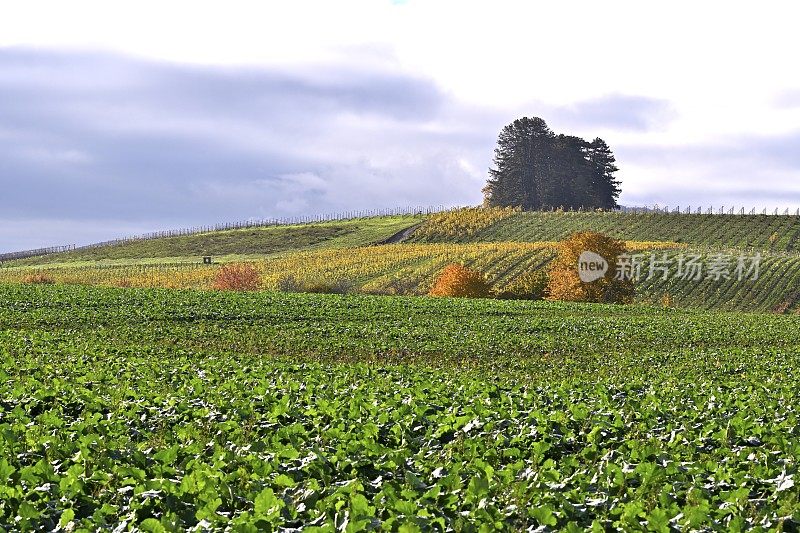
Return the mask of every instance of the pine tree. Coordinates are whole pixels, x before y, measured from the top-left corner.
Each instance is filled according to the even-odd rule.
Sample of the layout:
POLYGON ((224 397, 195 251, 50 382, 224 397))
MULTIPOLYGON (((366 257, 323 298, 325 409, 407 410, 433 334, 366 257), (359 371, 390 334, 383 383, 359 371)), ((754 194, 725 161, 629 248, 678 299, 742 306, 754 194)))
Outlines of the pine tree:
POLYGON ((619 170, 615 163, 615 158, 610 148, 603 139, 597 137, 589 145, 588 157, 594 169, 594 179, 593 188, 595 192, 595 199, 597 207, 608 209, 614 209, 618 208, 617 199, 621 191, 619 187, 620 183, 613 174, 619 170))
POLYGON ((592 189, 593 169, 587 158, 589 144, 584 140, 576 136, 558 135, 553 147, 553 164, 548 182, 553 195, 549 201, 544 203, 544 207, 560 207, 571 209, 586 208, 594 205, 592 189))
POLYGON ((511 206, 532 209, 541 204, 541 196, 543 192, 542 183, 549 170, 548 158, 551 154, 551 146, 554 135, 542 118, 524 118, 516 120, 504 127, 499 136, 494 159, 494 168, 489 171, 490 176, 484 189, 486 205, 505 207, 511 206))

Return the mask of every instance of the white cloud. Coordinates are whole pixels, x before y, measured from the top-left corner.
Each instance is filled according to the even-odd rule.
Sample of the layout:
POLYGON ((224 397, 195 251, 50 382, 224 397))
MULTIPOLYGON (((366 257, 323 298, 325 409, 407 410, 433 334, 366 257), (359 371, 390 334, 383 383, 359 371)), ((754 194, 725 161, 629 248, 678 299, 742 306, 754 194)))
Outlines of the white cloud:
MULTIPOLYGON (((203 64, 281 66, 306 65, 307 69, 350 60, 355 49, 361 68, 398 68, 430 78, 455 99, 517 114, 537 102, 549 105, 566 105, 611 94, 639 95, 670 101, 680 117, 658 139, 700 142, 712 135, 752 131, 763 133, 785 132, 797 123, 798 114, 788 117, 774 106, 776 95, 800 87, 800 69, 793 68, 799 46, 795 25, 800 9, 795 2, 771 2, 757 6, 749 3, 676 1, 664 6, 633 0, 606 3, 590 1, 565 2, 413 0, 399 4, 384 0, 301 1, 285 2, 238 0, 222 3, 206 0, 107 2, 103 0, 28 0, 0 5, 0 45, 111 50, 156 59, 203 64)), ((620 140, 638 139, 642 136, 627 134, 620 140)))

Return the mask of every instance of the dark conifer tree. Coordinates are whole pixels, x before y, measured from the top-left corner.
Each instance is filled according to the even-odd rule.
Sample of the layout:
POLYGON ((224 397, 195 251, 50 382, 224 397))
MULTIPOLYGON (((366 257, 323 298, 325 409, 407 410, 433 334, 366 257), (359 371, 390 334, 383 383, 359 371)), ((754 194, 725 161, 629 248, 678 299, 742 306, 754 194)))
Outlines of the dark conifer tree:
POLYGON ((579 137, 562 135, 557 135, 553 148, 553 163, 547 182, 554 195, 541 207, 561 207, 569 209, 587 208, 593 206, 592 187, 593 168, 587 159, 588 143, 579 137))
POLYGON ((598 208, 611 209, 617 207, 616 200, 619 194, 619 183, 613 175, 617 170, 613 154, 606 143, 599 138, 590 143, 578 137, 553 134, 543 119, 524 117, 504 127, 499 136, 494 158, 494 167, 489 170, 489 177, 483 190, 486 206, 518 206, 528 210, 554 208, 598 208))
POLYGON ((504 127, 500 134, 495 152, 494 162, 495 168, 489 170, 490 176, 484 189, 487 205, 496 206, 518 206, 528 209, 541 204, 541 196, 544 191, 541 185, 549 170, 553 133, 541 118, 524 118, 516 120, 504 127))
POLYGON ((597 206, 606 209, 613 209, 618 208, 617 199, 621 191, 619 182, 614 175, 618 170, 615 158, 610 148, 602 138, 595 138, 589 145, 588 154, 588 158, 593 167, 594 173, 594 184, 593 188, 595 192, 597 206))

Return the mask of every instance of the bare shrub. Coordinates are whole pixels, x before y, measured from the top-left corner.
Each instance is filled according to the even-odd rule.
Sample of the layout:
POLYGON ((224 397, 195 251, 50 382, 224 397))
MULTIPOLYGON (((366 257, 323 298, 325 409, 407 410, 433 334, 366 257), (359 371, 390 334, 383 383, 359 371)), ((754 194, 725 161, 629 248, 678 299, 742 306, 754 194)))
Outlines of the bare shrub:
POLYGON ((221 267, 216 273, 213 286, 216 290, 239 291, 255 291, 260 289, 262 284, 261 275, 254 265, 247 263, 232 263, 221 267))
POLYGON ((276 290, 283 292, 303 292, 305 286, 292 275, 288 275, 277 280, 276 285, 276 290))
POLYGON ((412 280, 399 277, 398 278, 394 278, 386 284, 386 290, 388 294, 395 295, 406 295, 415 294, 416 283, 412 280))
POLYGON ((29 274, 22 279, 23 283, 32 284, 48 284, 46 285, 54 284, 55 282, 54 278, 51 276, 42 272, 35 273, 29 274))
POLYGON ((324 294, 349 294, 355 291, 355 285, 352 281, 340 279, 339 280, 329 281, 320 281, 312 282, 304 288, 304 292, 324 294))

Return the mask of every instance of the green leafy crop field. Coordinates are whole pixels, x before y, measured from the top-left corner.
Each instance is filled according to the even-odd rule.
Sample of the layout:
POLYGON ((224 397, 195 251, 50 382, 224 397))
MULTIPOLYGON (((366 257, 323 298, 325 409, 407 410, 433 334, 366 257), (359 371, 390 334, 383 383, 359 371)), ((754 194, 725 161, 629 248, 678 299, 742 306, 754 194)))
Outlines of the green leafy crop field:
POLYGON ((119 289, 66 286, 0 285, 0 525, 4 530, 105 528, 153 531, 225 529, 247 531, 304 528, 321 531, 520 530, 796 530, 800 526, 797 475, 800 446, 798 363, 800 359, 799 316, 701 312, 640 306, 609 306, 485 300, 119 289))

